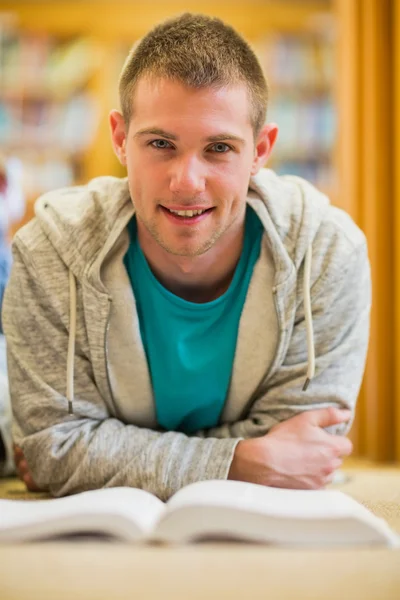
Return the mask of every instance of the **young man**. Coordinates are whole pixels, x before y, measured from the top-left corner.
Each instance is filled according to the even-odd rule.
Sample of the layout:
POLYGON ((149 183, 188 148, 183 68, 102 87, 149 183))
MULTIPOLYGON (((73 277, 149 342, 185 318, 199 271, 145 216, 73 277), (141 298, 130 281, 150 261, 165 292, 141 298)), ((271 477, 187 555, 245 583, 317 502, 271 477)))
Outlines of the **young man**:
POLYGON ((129 55, 120 78, 121 113, 114 110, 110 116, 113 146, 120 161, 127 169, 127 179, 99 178, 82 187, 64 189, 46 195, 36 204, 36 218, 20 231, 14 242, 14 265, 5 301, 4 317, 19 469, 26 482, 60 495, 103 486, 131 486, 144 488, 164 499, 186 484, 203 479, 233 478, 281 487, 318 488, 327 484, 352 447, 345 435, 351 421, 362 376, 367 346, 370 302, 369 266, 364 236, 344 213, 330 205, 327 199, 299 177, 280 177, 263 168, 278 135, 275 124, 264 124, 268 89, 257 59, 245 41, 219 20, 187 14, 155 27, 129 55))

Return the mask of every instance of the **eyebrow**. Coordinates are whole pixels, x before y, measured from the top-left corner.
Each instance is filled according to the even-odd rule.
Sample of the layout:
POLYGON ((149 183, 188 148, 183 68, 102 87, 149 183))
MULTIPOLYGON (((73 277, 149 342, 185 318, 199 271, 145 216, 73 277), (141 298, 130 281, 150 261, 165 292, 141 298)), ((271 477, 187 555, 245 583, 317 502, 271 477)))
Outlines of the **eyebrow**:
POLYGON ((158 135, 171 140, 175 141, 179 140, 177 136, 162 129, 150 127, 151 128, 147 128, 140 130, 134 134, 134 137, 144 136, 145 135, 158 135))
MULTIPOLYGON (((148 135, 158 135, 170 140, 174 141, 178 141, 179 137, 171 133, 159 128, 150 127, 140 130, 134 134, 134 137, 138 137, 148 135)), ((218 142, 230 140, 231 141, 235 141, 244 144, 245 140, 235 135, 228 133, 222 132, 222 133, 207 137, 204 141, 209 142, 218 142)))

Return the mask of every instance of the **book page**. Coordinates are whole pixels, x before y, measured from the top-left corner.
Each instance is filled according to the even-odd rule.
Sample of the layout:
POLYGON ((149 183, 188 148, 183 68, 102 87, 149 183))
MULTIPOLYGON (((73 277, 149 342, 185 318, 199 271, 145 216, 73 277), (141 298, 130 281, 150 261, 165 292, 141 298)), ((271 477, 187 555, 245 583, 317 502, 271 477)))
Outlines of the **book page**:
POLYGON ((341 516, 349 516, 356 513, 365 512, 369 514, 368 510, 353 499, 339 491, 331 490, 295 490, 269 487, 237 481, 225 480, 215 480, 195 483, 177 492, 167 503, 167 510, 174 510, 180 507, 192 505, 201 506, 223 506, 227 508, 233 508, 285 518, 311 519, 316 518, 331 518, 341 516))
POLYGON ((234 481, 206 481, 193 484, 179 491, 168 501, 166 510, 157 524, 152 536, 154 540, 175 543, 205 540, 232 539, 266 543, 317 546, 372 544, 396 545, 398 539, 385 522, 349 496, 338 491, 325 490, 309 491, 274 488, 234 481))
POLYGON ((80 493, 70 497, 34 501, 0 500, 0 540, 11 540, 38 539, 42 537, 55 537, 75 533, 99 534, 122 539, 133 540, 147 535, 165 510, 165 504, 150 493, 137 489, 124 487, 120 488, 107 488, 80 493))

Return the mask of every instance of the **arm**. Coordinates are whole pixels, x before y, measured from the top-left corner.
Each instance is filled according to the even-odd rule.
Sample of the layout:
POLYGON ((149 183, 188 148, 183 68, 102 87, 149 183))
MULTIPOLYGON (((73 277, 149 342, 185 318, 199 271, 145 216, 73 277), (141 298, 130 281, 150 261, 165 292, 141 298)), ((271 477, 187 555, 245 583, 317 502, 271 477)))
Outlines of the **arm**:
MULTIPOLYGON (((21 447, 33 479, 37 486, 59 496, 84 490, 106 486, 129 486, 143 488, 165 500, 181 487, 197 480, 227 477, 237 440, 227 440, 191 438, 176 432, 162 433, 123 423, 110 415, 105 402, 96 386, 90 360, 81 345, 77 344, 75 359, 75 386, 74 415, 68 415, 65 395, 66 361, 68 338, 68 301, 51 289, 52 282, 44 289, 39 267, 33 262, 35 253, 26 249, 20 238, 14 244, 14 261, 10 281, 6 293, 3 313, 7 342, 9 377, 14 420, 15 442, 21 447)), ((45 251, 52 254, 46 259, 46 268, 54 272, 54 288, 59 289, 59 280, 64 279, 67 288, 68 271, 50 248, 40 250, 42 258, 45 251)))
POLYGON ((345 260, 336 262, 336 276, 324 271, 312 288, 312 306, 316 355, 316 375, 306 393, 302 391, 306 364, 305 325, 302 305, 298 308, 289 346, 282 364, 264 383, 246 419, 236 423, 226 424, 201 434, 216 436, 243 436, 236 448, 228 478, 249 481, 280 487, 315 489, 322 487, 331 481, 335 470, 340 467, 343 457, 351 453, 353 444, 344 436, 350 426, 363 373, 369 333, 369 313, 371 300, 369 267, 365 245, 361 245, 345 260))

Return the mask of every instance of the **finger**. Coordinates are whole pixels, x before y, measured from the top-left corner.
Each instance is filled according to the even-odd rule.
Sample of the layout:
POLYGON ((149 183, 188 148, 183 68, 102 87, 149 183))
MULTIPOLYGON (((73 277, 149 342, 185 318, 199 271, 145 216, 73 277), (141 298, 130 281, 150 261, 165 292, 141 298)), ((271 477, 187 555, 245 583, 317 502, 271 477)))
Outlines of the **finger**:
POLYGON ((27 463, 25 459, 22 459, 19 463, 18 469, 23 476, 25 473, 29 473, 29 468, 27 463))
POLYGON ((346 422, 350 420, 352 414, 350 410, 344 409, 340 409, 333 407, 322 408, 324 409, 313 410, 302 414, 307 415, 311 423, 319 427, 324 428, 334 425, 346 422))
POLYGON ((335 471, 332 471, 332 472, 324 477, 323 485, 325 486, 330 484, 333 482, 335 475, 335 471))
POLYGON ((23 456, 23 452, 21 448, 21 447, 14 443, 13 446, 14 453, 18 455, 23 456))
POLYGON ((353 449, 353 445, 352 443, 347 437, 343 436, 333 436, 334 438, 334 443, 337 455, 337 457, 344 457, 348 456, 352 453, 353 449))
POLYGON ((341 467, 343 460, 342 462, 341 458, 332 457, 326 464, 321 467, 321 472, 323 476, 326 476, 330 475, 335 472, 335 471, 341 467))
POLYGON ((15 462, 18 463, 24 456, 22 449, 18 446, 14 444, 13 446, 14 458, 15 462))
POLYGON ((23 480, 28 490, 33 492, 40 491, 40 489, 36 484, 33 479, 30 473, 26 473, 23 478, 23 480))
POLYGON ((24 482, 27 487, 29 491, 40 491, 40 489, 35 482, 30 472, 28 464, 25 458, 22 458, 19 463, 17 473, 19 478, 24 482))
POLYGON ((22 470, 18 465, 17 471, 17 475, 19 479, 24 480, 24 476, 30 472, 27 470, 22 468, 22 470))
POLYGON ((341 468, 343 462, 342 458, 335 458, 334 460, 333 458, 332 465, 334 471, 335 471, 341 468))

